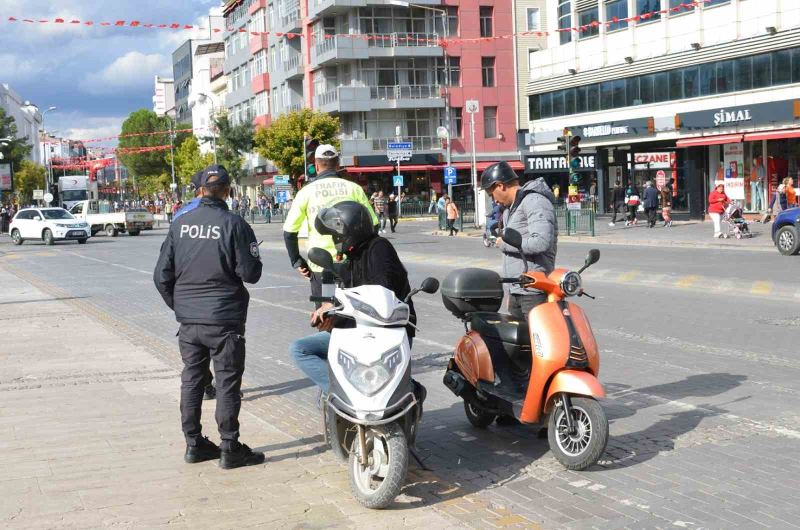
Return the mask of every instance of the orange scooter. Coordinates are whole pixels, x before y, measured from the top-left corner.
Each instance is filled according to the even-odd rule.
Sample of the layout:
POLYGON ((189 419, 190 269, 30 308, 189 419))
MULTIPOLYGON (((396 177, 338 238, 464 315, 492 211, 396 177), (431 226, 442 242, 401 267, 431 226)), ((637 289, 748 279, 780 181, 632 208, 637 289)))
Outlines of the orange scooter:
MULTIPOLYGON (((514 418, 524 424, 546 424, 550 449, 561 464, 570 470, 583 470, 596 463, 605 450, 608 439, 608 420, 597 399, 605 397, 605 392, 598 380, 599 352, 591 327, 583 310, 566 298, 589 295, 583 291, 581 273, 599 260, 600 250, 591 249, 581 270, 556 269, 552 273, 530 272, 525 261, 525 272, 518 278, 502 278, 494 271, 472 268, 455 270, 448 275, 442 284, 442 296, 445 307, 464 322, 466 334, 458 341, 444 377, 444 384, 456 395, 463 399, 467 418, 475 427, 486 428, 497 418, 514 418), (504 282, 537 289, 547 294, 547 301, 531 310, 527 323, 497 312, 502 302, 504 282)), ((506 228, 502 241, 519 249, 523 245, 520 233, 506 228)))

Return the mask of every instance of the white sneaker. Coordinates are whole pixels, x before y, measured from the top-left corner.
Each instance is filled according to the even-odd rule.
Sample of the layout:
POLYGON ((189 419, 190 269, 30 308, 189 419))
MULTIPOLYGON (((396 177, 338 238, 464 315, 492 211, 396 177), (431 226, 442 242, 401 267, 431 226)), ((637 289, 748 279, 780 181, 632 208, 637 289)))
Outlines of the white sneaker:
POLYGON ((615 223, 613 222, 611 222, 607 225, 610 227, 614 227, 615 225, 615 223))

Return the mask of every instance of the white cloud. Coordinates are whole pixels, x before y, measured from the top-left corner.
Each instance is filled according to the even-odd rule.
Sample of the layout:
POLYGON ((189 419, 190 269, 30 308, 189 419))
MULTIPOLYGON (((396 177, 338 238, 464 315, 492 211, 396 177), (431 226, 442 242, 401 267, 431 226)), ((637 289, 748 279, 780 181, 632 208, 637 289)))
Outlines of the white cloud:
POLYGON ((85 81, 81 83, 81 90, 93 95, 104 95, 116 93, 137 91, 152 86, 154 75, 160 75, 171 76, 171 58, 161 54, 146 54, 136 51, 131 51, 115 60, 110 64, 101 70, 88 75, 85 81))
MULTIPOLYGON (((93 139, 115 137, 120 134, 122 124, 128 116, 91 116, 81 111, 63 112, 58 111, 48 115, 47 130, 56 132, 57 136, 77 140, 93 139)), ((118 140, 114 139, 90 143, 86 146, 101 147, 116 146, 118 140)))
POLYGON ((9 53, 0 53, 0 72, 3 72, 3 81, 7 82, 22 81, 29 80, 45 71, 47 65, 40 61, 35 61, 30 58, 25 58, 9 53))

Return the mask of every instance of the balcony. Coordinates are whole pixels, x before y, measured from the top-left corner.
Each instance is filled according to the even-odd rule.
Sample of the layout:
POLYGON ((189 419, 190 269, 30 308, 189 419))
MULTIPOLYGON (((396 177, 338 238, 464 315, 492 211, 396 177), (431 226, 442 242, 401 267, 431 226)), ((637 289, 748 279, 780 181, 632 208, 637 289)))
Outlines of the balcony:
POLYGON ((314 96, 314 105, 315 109, 323 112, 333 113, 342 112, 358 112, 371 110, 372 106, 370 96, 370 91, 369 87, 362 87, 340 86, 314 96))
POLYGON ((258 35, 250 37, 249 46, 249 50, 251 55, 255 55, 258 51, 263 50, 269 50, 269 41, 267 35, 258 35))
POLYGON ((312 49, 312 65, 319 66, 324 64, 331 65, 341 62, 376 57, 439 57, 443 55, 443 50, 438 42, 438 38, 435 34, 413 33, 390 33, 371 36, 369 40, 365 40, 361 34, 315 36, 315 43, 312 49))
POLYGON ((370 87, 370 95, 373 109, 403 109, 426 108, 445 108, 445 100, 443 96, 441 87, 434 85, 395 85, 393 86, 374 86, 370 87))
POLYGON ((301 31, 301 15, 299 5, 294 5, 278 17, 277 24, 275 31, 277 33, 295 33, 301 31))
MULTIPOLYGON (((313 19, 324 16, 333 16, 339 14, 343 14, 354 8, 361 7, 365 7, 369 5, 386 6, 385 2, 381 0, 309 0, 308 5, 309 13, 309 17, 313 19)), ((441 0, 416 0, 412 3, 420 5, 441 6, 441 0)))
POLYGON ((282 69, 285 74, 285 79, 291 79, 299 77, 302 78, 304 75, 304 71, 303 66, 301 63, 301 54, 295 54, 286 60, 282 62, 282 69))

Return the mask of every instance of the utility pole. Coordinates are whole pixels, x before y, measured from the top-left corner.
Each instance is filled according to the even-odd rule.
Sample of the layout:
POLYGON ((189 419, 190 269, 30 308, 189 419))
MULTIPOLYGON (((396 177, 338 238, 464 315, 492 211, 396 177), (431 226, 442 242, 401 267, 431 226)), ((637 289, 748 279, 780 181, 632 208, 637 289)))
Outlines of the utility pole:
POLYGON ((173 195, 176 194, 177 188, 176 178, 175 174, 174 153, 174 123, 172 119, 168 117, 170 125, 170 141, 171 163, 171 173, 172 181, 171 188, 173 195))

